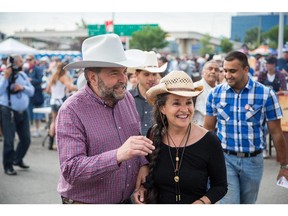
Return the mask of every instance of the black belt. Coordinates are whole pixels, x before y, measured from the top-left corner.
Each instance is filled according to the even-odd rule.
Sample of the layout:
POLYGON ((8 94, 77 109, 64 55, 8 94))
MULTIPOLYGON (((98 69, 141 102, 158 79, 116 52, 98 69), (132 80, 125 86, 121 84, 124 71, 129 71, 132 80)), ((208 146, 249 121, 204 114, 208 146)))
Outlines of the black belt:
POLYGON ((263 152, 261 151, 263 150, 259 150, 252 152, 245 152, 247 153, 243 152, 237 152, 225 149, 222 150, 229 155, 236 155, 236 156, 241 158, 246 157, 254 157, 263 152))

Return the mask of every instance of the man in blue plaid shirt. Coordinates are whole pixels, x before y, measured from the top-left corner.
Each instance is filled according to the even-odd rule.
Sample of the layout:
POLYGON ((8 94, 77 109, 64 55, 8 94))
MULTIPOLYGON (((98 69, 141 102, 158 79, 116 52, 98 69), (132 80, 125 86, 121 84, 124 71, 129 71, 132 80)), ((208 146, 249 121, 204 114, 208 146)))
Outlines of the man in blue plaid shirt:
POLYGON ((203 126, 209 130, 214 130, 217 122, 217 134, 221 141, 226 163, 228 184, 228 194, 219 202, 225 204, 254 204, 256 201, 263 172, 263 155, 261 154, 266 144, 266 137, 265 124, 267 123, 269 131, 272 137, 278 155, 281 166, 278 177, 285 176, 288 180, 288 149, 285 148, 285 140, 282 131, 280 121, 282 117, 282 111, 276 95, 274 91, 257 82, 253 81, 249 76, 249 66, 247 56, 241 52, 237 51, 232 51, 225 58, 223 68, 227 82, 215 87, 210 93, 207 100, 205 121, 203 126))

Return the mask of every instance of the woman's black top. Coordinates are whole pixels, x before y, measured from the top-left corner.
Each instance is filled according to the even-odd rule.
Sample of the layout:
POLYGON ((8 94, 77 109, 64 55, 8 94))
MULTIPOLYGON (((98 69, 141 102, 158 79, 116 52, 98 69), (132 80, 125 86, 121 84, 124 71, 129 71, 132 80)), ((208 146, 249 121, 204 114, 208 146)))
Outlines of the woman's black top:
MULTIPOLYGON (((157 203, 165 204, 182 203, 190 204, 205 195, 214 203, 221 199, 227 193, 227 181, 225 161, 220 141, 214 132, 207 132, 200 140, 193 144, 186 146, 182 162, 179 173, 180 180, 179 182, 181 194, 181 201, 176 203, 176 193, 174 177, 174 170, 169 151, 170 150, 174 165, 175 167, 175 162, 176 148, 167 145, 163 143, 161 144, 156 166, 153 173, 154 184, 158 189, 159 194, 157 203)), ((181 157, 184 146, 179 149, 179 155, 181 157)))

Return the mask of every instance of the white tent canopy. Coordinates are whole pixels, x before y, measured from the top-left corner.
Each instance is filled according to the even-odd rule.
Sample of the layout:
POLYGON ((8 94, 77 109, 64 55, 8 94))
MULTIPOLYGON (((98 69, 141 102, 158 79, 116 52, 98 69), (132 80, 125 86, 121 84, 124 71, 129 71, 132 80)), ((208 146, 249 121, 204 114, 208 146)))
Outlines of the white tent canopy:
POLYGON ((0 43, 0 54, 5 55, 9 55, 14 54, 18 55, 29 54, 35 54, 39 52, 38 50, 28 46, 12 38, 9 38, 4 41, 0 43))

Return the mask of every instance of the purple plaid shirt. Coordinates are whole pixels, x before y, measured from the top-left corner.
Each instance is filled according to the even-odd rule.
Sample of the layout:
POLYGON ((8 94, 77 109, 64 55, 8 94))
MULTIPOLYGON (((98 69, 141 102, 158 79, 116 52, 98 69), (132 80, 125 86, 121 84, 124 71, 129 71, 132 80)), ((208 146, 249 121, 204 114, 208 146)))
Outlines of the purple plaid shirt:
POLYGON ((109 107, 105 102, 94 94, 90 88, 86 85, 83 89, 76 93, 66 100, 59 111, 56 124, 56 133, 60 164, 61 173, 57 189, 61 196, 81 202, 88 203, 110 204, 117 203, 129 198, 135 188, 136 180, 140 166, 148 163, 144 157, 136 157, 117 165, 116 155, 117 149, 131 136, 140 135, 140 122, 133 97, 127 91, 124 99, 118 102, 114 108, 109 107))

